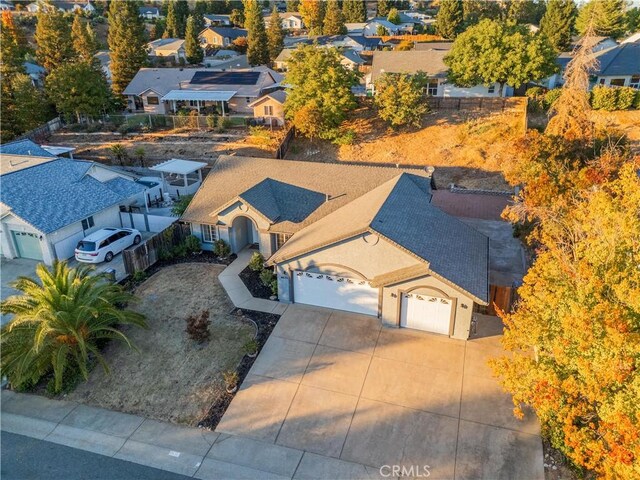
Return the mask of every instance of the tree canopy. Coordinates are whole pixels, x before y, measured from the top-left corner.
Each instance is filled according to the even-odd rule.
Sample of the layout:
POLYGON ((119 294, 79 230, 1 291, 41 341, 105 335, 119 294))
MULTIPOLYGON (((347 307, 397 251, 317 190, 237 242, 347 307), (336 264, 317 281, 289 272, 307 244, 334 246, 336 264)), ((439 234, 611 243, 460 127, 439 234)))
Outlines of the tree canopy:
POLYGON ((339 126, 344 120, 348 112, 356 107, 357 103, 350 88, 358 82, 358 74, 342 65, 340 54, 335 48, 320 48, 314 45, 305 45, 294 50, 288 62, 288 70, 283 83, 289 86, 285 110, 287 118, 293 121, 299 132, 306 136, 330 139, 335 138, 339 126))
POLYGON ((343 12, 344 18, 346 23, 360 23, 365 22, 367 18, 367 14, 366 3, 364 0, 343 0, 342 4, 343 8, 343 12))
POLYGON ((436 25, 435 23, 436 32, 445 39, 454 39, 463 29, 463 22, 464 18, 463 13, 463 4, 461 0, 442 0, 436 18, 436 25))
POLYGON ((36 16, 37 20, 35 33, 36 51, 36 56, 39 62, 47 72, 51 72, 56 68, 66 63, 75 57, 75 53, 72 41, 70 24, 68 20, 61 11, 54 7, 43 4, 43 8, 40 8, 36 16))
POLYGON ((195 17, 192 15, 188 17, 185 35, 185 53, 187 61, 191 64, 196 64, 201 63, 204 57, 204 53, 199 43, 198 36, 198 32, 195 17))
POLYGON ((72 25, 71 33, 73 45, 73 48, 79 60, 88 63, 96 62, 95 54, 98 52, 98 45, 95 32, 91 26, 91 24, 85 20, 79 15, 75 15, 72 25))
POLYGON ((391 23, 395 25, 399 25, 401 22, 402 24, 398 10, 395 7, 390 9, 387 18, 387 20, 391 23))
POLYGON ((444 60, 449 68, 449 79, 457 85, 466 86, 500 84, 500 96, 506 84, 516 88, 527 82, 545 78, 556 70, 556 53, 545 37, 530 33, 527 27, 485 19, 460 34, 455 40, 451 50, 444 60))
POLYGON ((284 47, 284 41, 285 33, 279 13, 276 6, 274 5, 269 22, 266 34, 267 34, 267 38, 269 57, 270 61, 274 61, 278 56, 284 47))
POLYGON ((141 67, 145 65, 147 61, 146 40, 144 23, 139 14, 137 4, 133 2, 111 2, 108 19, 109 24, 108 41, 111 62, 110 66, 113 92, 117 95, 121 94, 141 67))
POLYGON ((328 0, 326 4, 326 10, 324 19, 323 32, 324 35, 341 35, 347 33, 347 29, 345 25, 343 14, 339 4, 338 0, 328 0))
POLYGON ((309 32, 309 35, 318 35, 322 34, 324 15, 324 2, 320 2, 313 0, 301 0, 300 2, 299 9, 305 25, 309 32))
POLYGON ((427 77, 422 71, 415 74, 393 73, 384 73, 376 83, 376 94, 374 99, 380 118, 388 122, 393 128, 408 125, 420 126, 423 115, 429 110, 423 91, 427 81, 427 77))
POLYGON ((267 37, 264 20, 261 8, 257 0, 244 0, 245 27, 247 30, 247 39, 248 43, 247 54, 248 61, 250 65, 263 65, 269 63, 269 54, 267 37))
POLYGON ((618 39, 626 32, 625 4, 625 0, 591 0, 581 6, 576 22, 576 28, 581 35, 584 35, 591 23, 595 35, 608 36, 618 39))
POLYGON ((541 21, 540 28, 540 34, 545 36, 556 50, 558 52, 564 51, 570 48, 573 29, 576 20, 577 10, 573 0, 549 0, 546 11, 541 21))

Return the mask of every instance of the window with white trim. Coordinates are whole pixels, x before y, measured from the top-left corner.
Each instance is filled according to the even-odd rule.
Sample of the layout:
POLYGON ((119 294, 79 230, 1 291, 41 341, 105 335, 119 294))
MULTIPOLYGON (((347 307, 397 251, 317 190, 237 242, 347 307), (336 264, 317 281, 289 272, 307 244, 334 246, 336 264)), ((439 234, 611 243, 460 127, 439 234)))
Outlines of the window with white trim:
POLYGON ((215 226, 211 225, 203 224, 201 225, 202 241, 205 243, 214 243, 216 240, 216 233, 215 226))
POLYGON ((430 96, 437 96, 438 92, 438 80, 436 79, 429 79, 427 84, 426 86, 427 94, 430 96))
POLYGON ((488 87, 488 93, 491 94, 495 93, 495 84, 494 84, 488 87))
POLYGON ((640 89, 640 75, 635 75, 631 77, 629 85, 632 88, 636 89, 640 89))
POLYGON ((95 225, 93 216, 90 216, 85 219, 82 220, 82 227, 85 231, 91 228, 95 225))
POLYGON ((276 250, 278 250, 291 238, 291 234, 278 233, 276 234, 275 235, 275 246, 276 250))
POLYGON ((273 106, 269 105, 265 105, 264 108, 264 115, 267 116, 273 116, 273 106))

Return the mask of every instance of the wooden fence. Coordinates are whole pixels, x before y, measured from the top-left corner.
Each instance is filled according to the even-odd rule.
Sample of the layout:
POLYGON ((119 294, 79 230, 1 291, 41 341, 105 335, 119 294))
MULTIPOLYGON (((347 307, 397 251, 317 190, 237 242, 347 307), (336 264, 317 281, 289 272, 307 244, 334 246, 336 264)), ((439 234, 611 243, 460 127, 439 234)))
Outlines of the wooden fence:
POLYGON ((526 112, 527 104, 527 97, 429 97, 428 100, 429 105, 432 110, 478 111, 502 112, 507 111, 526 112))
POLYGON ((160 255, 162 251, 169 251, 175 246, 183 242, 191 233, 189 225, 175 223, 164 230, 151 237, 134 248, 128 249, 123 251, 123 258, 125 270, 127 275, 132 275, 138 271, 144 271, 154 264, 160 259, 160 255))
POLYGON ((514 303, 517 297, 516 288, 512 287, 504 286, 490 285, 490 290, 489 305, 487 308, 487 314, 492 315, 497 315, 497 310, 499 309, 507 313, 511 312, 514 303))
POLYGON ((278 159, 283 159, 287 152, 289 146, 295 134, 295 127, 290 126, 276 150, 274 157, 278 159))
POLYGON ((60 117, 57 117, 40 126, 32 130, 23 134, 16 139, 17 140, 29 139, 37 143, 44 141, 48 137, 54 132, 60 129, 64 125, 60 117))

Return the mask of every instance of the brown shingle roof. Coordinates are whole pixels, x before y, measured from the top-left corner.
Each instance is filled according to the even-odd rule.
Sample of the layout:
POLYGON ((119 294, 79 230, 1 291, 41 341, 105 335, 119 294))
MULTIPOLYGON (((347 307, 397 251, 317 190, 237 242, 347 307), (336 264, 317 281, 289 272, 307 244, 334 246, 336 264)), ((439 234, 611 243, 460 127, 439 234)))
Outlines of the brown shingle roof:
POLYGON ((374 52, 372 65, 371 76, 372 83, 383 73, 407 73, 412 74, 421 71, 429 76, 442 78, 446 77, 448 68, 445 64, 443 59, 449 52, 446 50, 434 50, 388 51, 378 51, 374 52))

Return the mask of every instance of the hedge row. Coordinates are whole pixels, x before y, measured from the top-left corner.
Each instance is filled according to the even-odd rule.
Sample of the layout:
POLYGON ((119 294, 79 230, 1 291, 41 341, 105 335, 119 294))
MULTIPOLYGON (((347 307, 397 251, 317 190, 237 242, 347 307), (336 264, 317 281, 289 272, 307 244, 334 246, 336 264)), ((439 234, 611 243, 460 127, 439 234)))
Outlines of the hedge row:
MULTIPOLYGON (((610 111, 634 109, 640 109, 640 91, 630 87, 613 87, 599 85, 595 86, 590 94, 590 102, 593 109, 610 111)), ((526 94, 529 99, 529 109, 535 111, 548 110, 552 104, 559 96, 562 90, 558 88, 546 91, 540 87, 534 87, 527 90, 526 94)))

